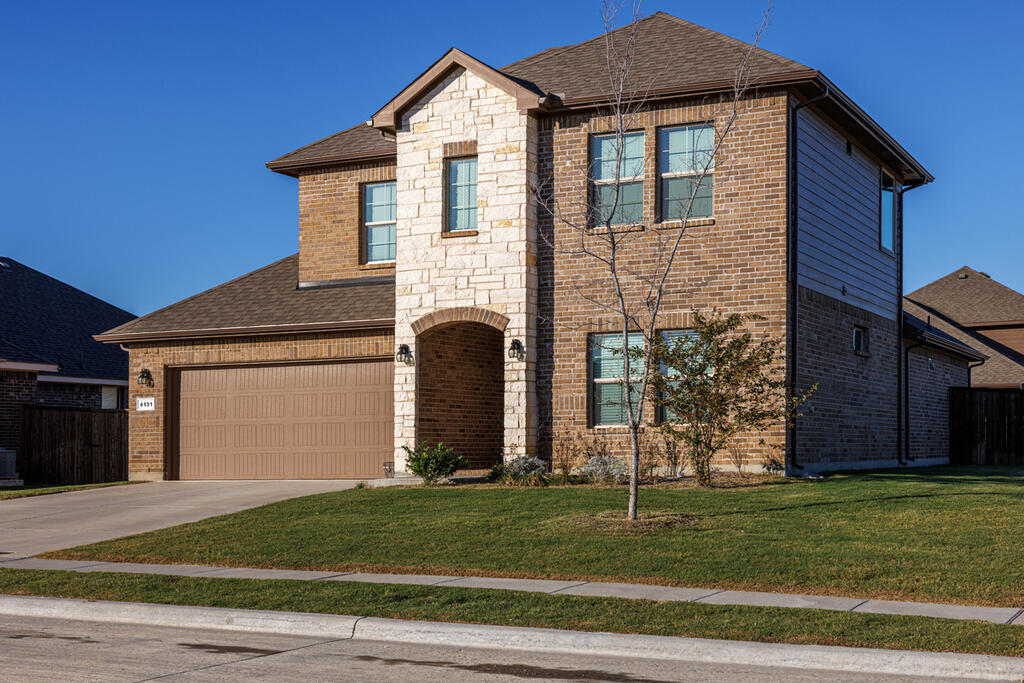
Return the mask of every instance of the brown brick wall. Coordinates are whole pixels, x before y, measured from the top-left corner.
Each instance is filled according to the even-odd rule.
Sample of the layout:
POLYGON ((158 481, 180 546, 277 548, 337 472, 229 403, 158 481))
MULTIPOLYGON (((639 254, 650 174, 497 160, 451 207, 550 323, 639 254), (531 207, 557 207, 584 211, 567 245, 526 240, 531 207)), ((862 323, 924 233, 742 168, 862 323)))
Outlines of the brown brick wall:
POLYGON ((33 372, 11 371, 0 371, 0 448, 7 449, 17 449, 20 420, 19 415, 19 406, 36 403, 37 395, 37 373, 33 372))
MULTIPOLYGON (((733 130, 716 159, 713 221, 701 221, 688 229, 665 290, 663 329, 687 327, 690 310, 718 308, 723 313, 759 313, 767 318, 756 327, 786 344, 786 252, 787 98, 779 92, 745 100, 746 114, 733 130)), ((589 294, 609 290, 601 283, 602 271, 594 260, 553 250, 541 238, 538 250, 540 327, 538 377, 542 456, 549 452, 551 433, 586 430, 604 432, 619 454, 628 452, 625 428, 588 426, 587 334, 608 326, 608 313, 580 295, 580 288, 589 294)), ((577 114, 543 120, 539 132, 539 161, 542 189, 547 182, 560 211, 576 220, 583 219, 589 134, 607 132, 612 122, 602 116, 577 114)), ((646 161, 644 188, 646 229, 635 234, 625 266, 647 273, 658 249, 658 239, 670 234, 653 227, 656 190, 655 155, 657 127, 725 119, 727 104, 655 106, 637 116, 631 127, 645 131, 646 161)), ((782 424, 762 434, 746 435, 737 441, 737 449, 747 461, 760 463, 767 454, 778 455, 786 440, 782 424), (767 445, 757 443, 763 435, 767 445)), ((553 235, 557 249, 567 248, 577 232, 540 211, 540 232, 553 235)), ((638 304, 641 290, 633 285, 631 303, 638 304)))
POLYGON ((389 329, 301 335, 287 335, 230 339, 188 340, 130 345, 130 377, 136 377, 144 367, 153 374, 154 386, 148 387, 130 382, 129 411, 129 474, 134 479, 162 478, 164 467, 164 435, 167 384, 165 379, 167 366, 179 366, 340 359, 381 356, 392 356, 394 352, 394 334, 389 329), (135 412, 135 400, 141 396, 157 398, 156 410, 152 412, 135 412))
POLYGON ((364 243, 361 227, 362 196, 360 187, 363 183, 395 180, 395 161, 370 161, 337 168, 313 170, 300 174, 299 182, 299 282, 316 282, 379 275, 394 275, 394 265, 365 264, 364 243))
POLYGON ((968 387, 969 379, 968 361, 929 347, 916 347, 908 353, 909 410, 910 424, 909 437, 910 457, 917 459, 949 458, 949 387, 968 387))
POLYGON ((797 386, 803 389, 817 383, 818 387, 803 408, 804 416, 797 421, 797 462, 813 469, 840 469, 845 465, 871 462, 894 465, 897 458, 897 438, 899 338, 896 322, 803 287, 799 287, 799 316, 800 324, 797 386), (869 329, 869 355, 859 355, 853 351, 853 328, 856 324, 869 329))
POLYGON ((417 339, 417 443, 424 441, 430 444, 443 442, 469 461, 469 469, 486 469, 501 459, 504 433, 503 388, 504 359, 502 331, 483 324, 462 322, 435 327, 423 332, 417 339))
POLYGON ((45 405, 97 409, 102 408, 102 387, 98 385, 86 385, 44 382, 40 382, 37 391, 37 403, 45 405))

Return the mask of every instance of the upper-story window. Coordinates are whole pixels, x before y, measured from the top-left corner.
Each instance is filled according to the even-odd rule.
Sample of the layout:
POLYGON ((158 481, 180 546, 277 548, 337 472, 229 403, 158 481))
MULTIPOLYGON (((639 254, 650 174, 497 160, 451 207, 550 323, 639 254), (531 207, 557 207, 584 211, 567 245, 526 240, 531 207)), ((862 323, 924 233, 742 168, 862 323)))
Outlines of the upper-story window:
POLYGON ((713 215, 713 185, 715 134, 713 124, 699 124, 658 129, 658 140, 659 220, 664 221, 682 220, 688 218, 709 217, 713 215))
POLYGON ((880 204, 879 243, 882 248, 891 252, 895 252, 895 234, 896 216, 895 183, 893 177, 883 170, 880 176, 880 204))
POLYGON ((374 263, 394 261, 396 257, 396 182, 383 182, 364 185, 363 193, 364 197, 363 218, 364 224, 365 262, 374 263))
POLYGON ((592 224, 597 225, 609 224, 614 225, 623 225, 642 222, 643 218, 644 133, 639 132, 620 135, 599 135, 591 138, 591 182, 592 224))
POLYGON ((475 230, 477 226, 478 205, 477 200, 477 157, 472 157, 446 159, 446 208, 445 227, 447 231, 475 230))

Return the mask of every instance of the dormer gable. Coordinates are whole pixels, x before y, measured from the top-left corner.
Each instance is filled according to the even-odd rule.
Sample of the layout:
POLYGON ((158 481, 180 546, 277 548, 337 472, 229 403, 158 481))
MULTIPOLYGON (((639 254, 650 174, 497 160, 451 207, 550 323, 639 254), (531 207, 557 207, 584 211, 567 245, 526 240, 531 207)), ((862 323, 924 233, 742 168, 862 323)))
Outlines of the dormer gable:
POLYGON ((491 85, 505 92, 515 98, 518 110, 527 112, 545 108, 550 98, 534 87, 512 78, 458 49, 453 47, 372 116, 370 122, 373 127, 388 133, 394 133, 403 111, 413 104, 453 70, 461 67, 491 85))

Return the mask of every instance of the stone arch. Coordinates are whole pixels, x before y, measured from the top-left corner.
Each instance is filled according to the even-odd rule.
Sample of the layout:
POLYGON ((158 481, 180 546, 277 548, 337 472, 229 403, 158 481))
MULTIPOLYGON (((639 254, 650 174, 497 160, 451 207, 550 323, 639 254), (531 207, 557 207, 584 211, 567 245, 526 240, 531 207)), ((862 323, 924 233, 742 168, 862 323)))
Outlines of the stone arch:
POLYGON ((488 309, 470 306, 441 309, 423 316, 412 323, 411 328, 414 335, 418 335, 431 328, 439 325, 458 322, 472 322, 484 324, 503 332, 510 323, 510 319, 504 315, 488 309))

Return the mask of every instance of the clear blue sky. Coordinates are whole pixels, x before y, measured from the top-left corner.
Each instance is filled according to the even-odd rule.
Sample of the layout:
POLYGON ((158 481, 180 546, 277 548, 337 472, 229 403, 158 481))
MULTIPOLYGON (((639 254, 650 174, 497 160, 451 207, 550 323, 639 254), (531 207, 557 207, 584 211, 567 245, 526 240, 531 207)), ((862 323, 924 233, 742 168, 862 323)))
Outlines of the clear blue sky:
MULTIPOLYGON (((462 1, 454 2, 47 2, 7 2, 0 28, 0 127, 4 161, 0 168, 0 252, 140 315, 297 251, 297 181, 265 170, 264 162, 309 142, 362 121, 453 44, 496 67, 553 45, 573 43, 601 33, 597 0, 539 3, 462 1)), ((966 264, 1024 292, 1024 236, 1018 162, 1024 155, 1019 119, 1024 103, 1020 42, 1024 27, 1024 2, 980 2, 970 6, 943 0, 914 2, 777 0, 763 47, 823 71, 925 164, 938 180, 906 198, 906 286, 908 291, 966 264)), ((649 2, 643 12, 666 11, 741 39, 749 39, 766 4, 759 0, 649 2)))

